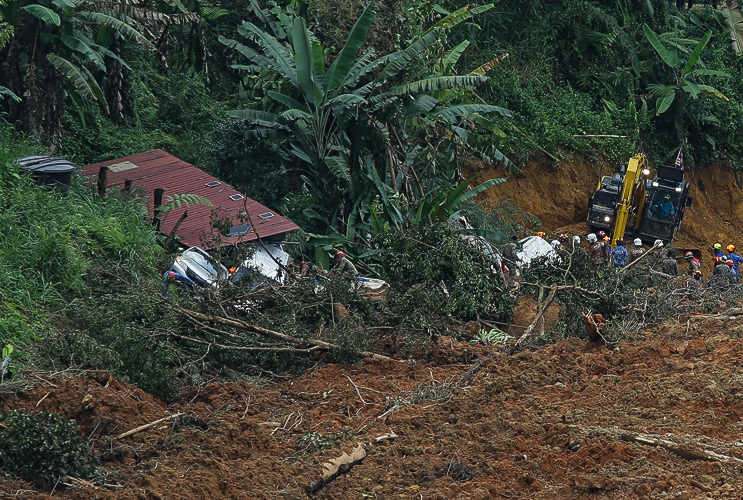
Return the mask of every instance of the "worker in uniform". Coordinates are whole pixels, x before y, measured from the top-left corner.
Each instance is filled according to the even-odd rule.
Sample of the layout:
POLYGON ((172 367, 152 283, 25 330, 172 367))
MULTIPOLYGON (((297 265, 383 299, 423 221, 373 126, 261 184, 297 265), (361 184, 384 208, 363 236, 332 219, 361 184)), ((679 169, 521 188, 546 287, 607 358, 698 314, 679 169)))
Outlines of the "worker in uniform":
POLYGON ((740 272, 740 264, 743 263, 743 258, 735 252, 736 248, 734 245, 730 244, 727 247, 728 253, 727 257, 728 261, 732 261, 732 265, 734 278, 736 282, 739 282, 740 272))
POLYGON ((727 259, 724 255, 720 257, 715 257, 715 265, 713 271, 713 276, 710 282, 710 286, 716 288, 719 292, 723 292, 729 289, 732 279, 732 273, 730 268, 727 264, 727 259))
POLYGON ((666 193, 655 205, 653 209, 654 214, 658 217, 665 220, 673 220, 675 213, 675 207, 672 202, 670 194, 666 193))
POLYGON ((675 278, 679 275, 678 264, 675 258, 675 252, 669 248, 665 253, 665 257, 661 263, 661 272, 675 278))
POLYGON ((623 238, 617 238, 617 244, 614 249, 611 250, 611 256, 612 262, 615 267, 626 267, 629 258, 627 249, 623 246, 624 242, 623 238))
POLYGON ((595 233, 591 233, 586 236, 589 243, 588 253, 590 260, 590 266, 593 271, 598 271, 599 267, 605 266, 605 256, 604 258, 605 250, 603 240, 599 241, 595 233))
POLYGON ((172 284, 180 285, 185 287, 190 290, 194 288, 194 282, 188 277, 174 271, 170 270, 164 273, 162 283, 163 283, 162 294, 163 298, 167 298, 170 286, 172 284))
POLYGON ((298 278, 308 278, 312 277, 315 272, 315 264, 307 259, 303 254, 297 254, 294 259, 295 263, 298 267, 298 278))
POLYGON ((630 251, 629 255, 629 259, 630 263, 633 262, 646 253, 646 250, 642 246, 642 242, 640 238, 636 238, 633 242, 634 246, 632 250, 630 251))
POLYGON ((351 278, 355 278, 359 276, 359 272, 353 263, 346 257, 344 252, 340 251, 337 251, 334 256, 333 260, 333 264, 328 274, 332 276, 342 276, 351 278))
POLYGON ((701 281, 702 272, 701 271, 701 264, 699 260, 694 256, 692 252, 688 252, 684 255, 684 259, 689 262, 689 268, 687 272, 687 275, 698 282, 701 281))
POLYGON ((715 243, 713 246, 712 253, 714 257, 722 257, 723 255, 722 249, 722 245, 719 243, 715 243))
POLYGON ((515 279, 519 274, 520 264, 518 254, 518 238, 515 234, 511 236, 511 241, 504 246, 501 253, 506 265, 508 269, 508 285, 513 288, 516 284, 515 279))

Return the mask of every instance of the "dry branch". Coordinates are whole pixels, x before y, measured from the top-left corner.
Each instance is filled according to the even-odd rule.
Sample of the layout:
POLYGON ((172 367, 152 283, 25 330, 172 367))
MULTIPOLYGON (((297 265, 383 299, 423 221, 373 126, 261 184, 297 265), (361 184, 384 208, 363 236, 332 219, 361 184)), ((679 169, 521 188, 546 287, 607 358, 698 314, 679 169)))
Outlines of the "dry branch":
POLYGON ((115 437, 117 440, 148 429, 158 424, 172 419, 183 415, 183 413, 177 413, 157 420, 130 430, 123 433, 115 437))
POLYGON ((360 444, 349 454, 344 452, 338 457, 323 464, 324 470, 322 477, 311 484, 307 489, 308 493, 312 494, 317 492, 341 475, 347 472, 354 466, 362 462, 367 455, 366 449, 372 445, 382 441, 395 439, 398 435, 392 434, 377 437, 372 441, 368 443, 360 444))
POLYGON ((585 295, 596 298, 600 298, 600 293, 588 290, 587 290, 579 286, 567 285, 557 285, 552 287, 541 309, 535 318, 519 339, 511 347, 510 352, 515 352, 532 334, 539 322, 546 312, 549 307, 555 299, 558 291, 573 290, 577 291, 585 295))
MULTIPOLYGON (((251 332, 270 339, 314 350, 329 350, 338 349, 337 345, 319 340, 315 339, 304 339, 298 338, 251 324, 235 318, 231 318, 201 313, 183 308, 178 306, 173 306, 175 309, 189 318, 205 322, 214 323, 235 328, 241 330, 251 332)), ((386 356, 366 351, 357 351, 358 355, 363 358, 391 361, 393 359, 386 356)))

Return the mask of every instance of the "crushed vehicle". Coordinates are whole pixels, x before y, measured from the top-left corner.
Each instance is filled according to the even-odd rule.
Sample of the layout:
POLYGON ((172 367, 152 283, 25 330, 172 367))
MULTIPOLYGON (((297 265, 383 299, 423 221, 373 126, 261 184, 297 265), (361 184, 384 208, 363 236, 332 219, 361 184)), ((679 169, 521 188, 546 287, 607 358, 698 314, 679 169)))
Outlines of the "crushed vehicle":
POLYGON ((186 276, 192 280, 200 287, 218 289, 230 280, 230 273, 222 264, 216 261, 213 257, 200 247, 193 246, 188 248, 176 257, 170 269, 176 272, 186 276))
POLYGON ((253 287, 262 285, 262 284, 285 285, 289 282, 289 276, 286 270, 290 264, 290 255, 281 248, 280 244, 265 243, 264 245, 257 245, 254 250, 232 274, 231 282, 235 283, 242 280, 250 280, 253 287))

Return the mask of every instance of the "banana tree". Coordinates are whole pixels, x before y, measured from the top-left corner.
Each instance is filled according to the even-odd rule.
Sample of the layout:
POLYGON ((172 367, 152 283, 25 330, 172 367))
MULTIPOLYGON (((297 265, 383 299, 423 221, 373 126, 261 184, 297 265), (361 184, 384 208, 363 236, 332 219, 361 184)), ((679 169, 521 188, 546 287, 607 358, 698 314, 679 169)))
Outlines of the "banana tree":
MULTIPOLYGON (((422 114, 437 118, 441 134, 453 134, 465 116, 491 113, 508 114, 504 108, 481 103, 458 106, 438 100, 431 94, 446 89, 471 88, 488 80, 484 75, 439 75, 410 78, 439 41, 440 27, 428 30, 402 50, 379 57, 373 52, 359 55, 376 15, 375 5, 370 3, 356 22, 338 56, 326 67, 323 46, 308 30, 303 18, 295 17, 288 35, 290 43, 285 43, 252 23, 243 22, 238 31, 248 42, 242 43, 232 39, 220 38, 221 42, 240 53, 253 64, 237 66, 245 71, 254 71, 266 66, 272 66, 290 90, 286 92, 267 91, 268 95, 281 110, 274 112, 253 109, 233 110, 229 114, 250 124, 252 137, 288 140, 288 150, 299 160, 297 169, 303 181, 320 201, 324 216, 312 218, 316 221, 327 220, 326 228, 313 227, 319 233, 335 232, 353 237, 355 224, 364 218, 368 224, 370 200, 381 199, 385 217, 392 221, 400 219, 388 194, 394 195, 402 185, 403 169, 390 169, 385 147, 394 134, 399 135, 422 114)), ((415 145, 403 142, 401 146, 408 152, 415 149, 415 145)), ((415 189, 405 194, 414 197, 415 189)))
POLYGON ((678 44, 673 44, 669 49, 646 23, 642 27, 646 37, 667 67, 671 69, 674 82, 670 84, 653 84, 647 85, 652 94, 656 96, 656 116, 663 114, 668 110, 679 94, 684 94, 696 100, 702 94, 727 101, 729 100, 723 93, 714 87, 699 82, 698 77, 709 76, 731 77, 727 72, 694 67, 700 62, 701 54, 713 34, 708 30, 691 52, 684 52, 683 47, 678 44))
POLYGON ((106 43, 114 39, 133 40, 146 48, 153 48, 142 26, 127 15, 116 11, 115 3, 83 0, 6 0, 4 4, 0 3, 0 17, 13 30, 5 46, 0 47, 0 84, 19 96, 23 96, 23 102, 8 106, 10 119, 19 122, 22 129, 51 141, 52 150, 56 146, 62 129, 62 118, 66 99, 96 102, 107 112, 108 104, 99 80, 112 63, 127 65, 106 43), (108 41, 100 40, 101 33, 110 33, 108 41))

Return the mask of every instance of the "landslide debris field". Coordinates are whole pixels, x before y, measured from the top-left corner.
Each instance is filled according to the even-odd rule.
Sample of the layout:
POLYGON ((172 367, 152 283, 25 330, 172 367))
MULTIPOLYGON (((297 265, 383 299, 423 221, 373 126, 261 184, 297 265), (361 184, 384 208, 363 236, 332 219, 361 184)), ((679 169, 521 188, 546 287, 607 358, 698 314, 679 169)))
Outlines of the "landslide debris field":
MULTIPOLYGON (((207 498, 282 499, 464 499, 519 498, 570 499, 578 497, 711 499, 743 497, 743 340, 743 316, 713 314, 676 317, 650 330, 634 332, 617 344, 605 345, 572 338, 553 345, 528 345, 525 350, 507 356, 503 346, 486 346, 442 336, 413 360, 365 361, 359 365, 320 365, 296 377, 248 384, 243 382, 186 388, 176 403, 168 404, 102 371, 70 371, 54 374, 27 373, 0 393, 0 410, 53 411, 76 421, 100 461, 104 476, 93 484, 78 480, 45 492, 24 481, 0 480, 0 498, 202 499, 207 498), (363 443, 367 457, 323 486, 324 465, 348 453, 354 459, 363 443), (154 422, 158 423, 121 438, 122 434, 154 422)), ((584 236, 585 202, 597 176, 594 166, 577 163, 556 168, 532 164, 529 176, 514 174, 483 201, 486 205, 508 197, 539 217, 548 231, 569 229, 584 236), (549 180, 530 186, 532 174, 549 180)), ((741 245, 736 195, 728 183, 717 199, 707 198, 703 190, 732 175, 714 166, 692 180, 695 209, 687 212, 679 238, 684 245, 704 248, 712 239, 741 245)), ((515 310, 514 325, 530 325, 536 314, 536 301, 524 296, 515 310)), ((393 343, 380 339, 375 350, 398 359, 393 343)), ((548 329, 556 321, 558 309, 552 306, 544 317, 548 329)), ((503 176, 502 172, 479 172, 485 178, 503 176)), ((473 323, 465 328, 472 338, 479 327, 473 323)))
MULTIPOLYGON (((244 383, 216 384, 194 389, 170 406, 102 371, 51 376, 29 376, 34 388, 2 397, 2 409, 46 410, 77 420, 108 475, 106 487, 79 484, 53 493, 52 497, 149 499, 184 498, 404 498, 408 499, 569 498, 586 495, 614 498, 740 498, 743 494, 743 375, 740 369, 743 357, 743 319, 698 316, 681 323, 672 320, 611 347, 573 339, 507 356, 493 348, 440 337, 425 359, 415 361, 366 361, 359 365, 328 365, 309 370, 300 377, 262 387, 244 383), (324 463, 378 437, 398 436, 366 447, 367 458, 311 496, 307 489, 322 476, 324 463), (180 416, 123 438, 116 435, 179 412, 180 416)), ((0 488, 0 496, 15 498, 46 498, 26 483, 5 481, 0 488)))

